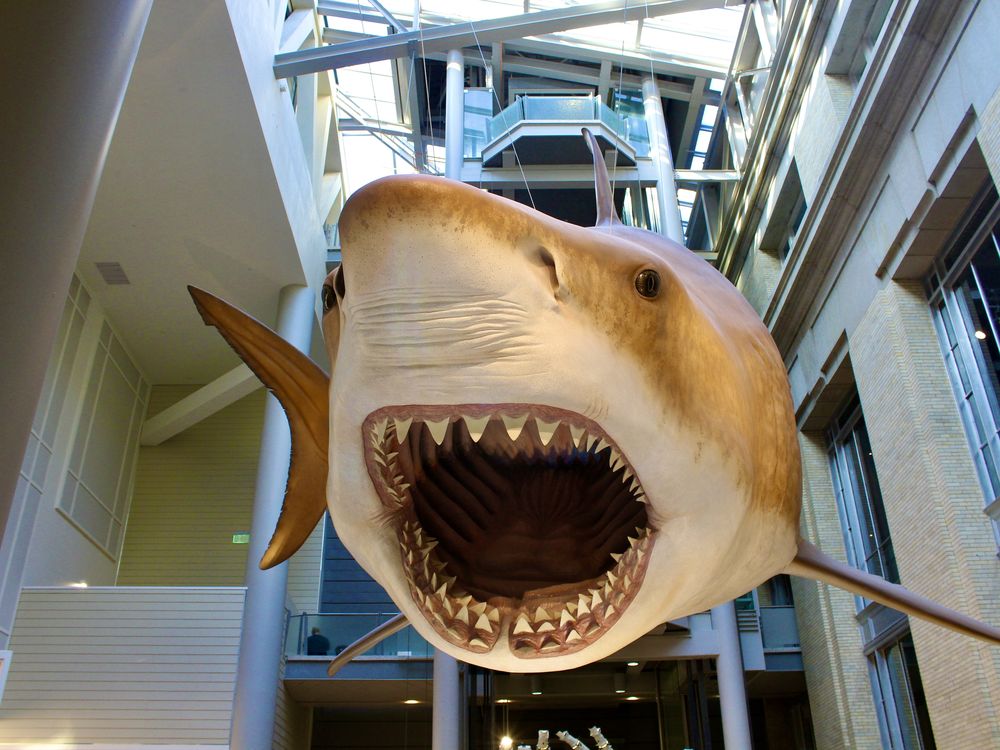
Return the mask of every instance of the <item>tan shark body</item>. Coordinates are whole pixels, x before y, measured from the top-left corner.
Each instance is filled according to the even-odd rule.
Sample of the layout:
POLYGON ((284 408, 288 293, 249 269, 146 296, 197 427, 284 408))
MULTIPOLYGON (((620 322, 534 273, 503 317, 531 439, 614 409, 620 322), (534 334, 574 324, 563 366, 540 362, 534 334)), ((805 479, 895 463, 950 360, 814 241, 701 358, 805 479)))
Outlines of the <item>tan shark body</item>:
POLYGON ((738 291, 715 269, 683 247, 652 233, 619 224, 598 158, 599 223, 594 229, 573 226, 463 184, 424 176, 386 178, 352 195, 339 220, 344 262, 324 286, 324 328, 335 371, 327 402, 315 403, 326 382, 301 354, 298 366, 277 337, 269 344, 282 354, 273 359, 259 343, 261 324, 237 322, 232 308, 202 292, 194 292, 199 308, 282 399, 302 447, 293 470, 284 512, 264 565, 280 562, 295 550, 323 512, 316 485, 325 480, 329 510, 342 541, 429 643, 464 661, 515 673, 573 668, 607 656, 660 624, 729 601, 783 570, 823 579, 996 642, 999 633, 885 582, 837 564, 798 540, 801 470, 795 421, 784 365, 766 329, 738 291), (326 454, 320 423, 329 418, 328 463, 309 457, 326 454))

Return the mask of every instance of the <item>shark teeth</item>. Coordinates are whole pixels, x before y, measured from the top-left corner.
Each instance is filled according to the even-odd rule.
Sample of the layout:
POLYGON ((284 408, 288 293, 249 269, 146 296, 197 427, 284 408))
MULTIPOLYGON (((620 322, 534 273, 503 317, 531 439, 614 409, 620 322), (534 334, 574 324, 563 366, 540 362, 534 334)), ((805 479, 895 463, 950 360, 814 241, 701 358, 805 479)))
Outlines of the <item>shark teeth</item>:
POLYGON ((481 601, 461 588, 456 577, 448 574, 448 565, 437 558, 435 550, 439 542, 425 533, 417 521, 409 520, 402 523, 397 533, 400 542, 402 559, 406 561, 423 558, 423 566, 404 564, 403 568, 409 584, 412 598, 439 633, 449 641, 477 652, 487 652, 493 648, 501 633, 499 609, 486 602, 481 601))
MULTIPOLYGON (((415 604, 435 631, 449 643, 480 654, 491 651, 501 637, 506 637, 515 656, 526 658, 548 657, 585 648, 613 627, 641 587, 655 531, 646 525, 627 535, 621 530, 600 575, 565 587, 565 595, 525 592, 519 599, 483 594, 479 598, 463 588, 461 565, 451 550, 441 550, 438 540, 425 531, 417 517, 413 493, 427 491, 413 465, 415 453, 438 450, 437 456, 447 456, 449 452, 475 450, 548 461, 574 456, 592 466, 595 461, 613 474, 614 480, 609 486, 617 504, 626 500, 648 504, 640 478, 623 450, 597 424, 582 416, 548 407, 513 404, 504 406, 404 407, 382 409, 365 419, 363 430, 367 469, 399 539, 401 566, 415 604)), ((636 519, 645 518, 646 511, 636 510, 636 519)))
POLYGON ((624 552, 612 555, 615 565, 599 577, 589 582, 583 592, 570 595, 563 601, 546 600, 544 604, 526 605, 514 616, 510 639, 514 654, 522 658, 548 656, 554 653, 569 653, 592 643, 614 625, 637 592, 645 571, 644 559, 653 541, 652 531, 640 527, 624 552))

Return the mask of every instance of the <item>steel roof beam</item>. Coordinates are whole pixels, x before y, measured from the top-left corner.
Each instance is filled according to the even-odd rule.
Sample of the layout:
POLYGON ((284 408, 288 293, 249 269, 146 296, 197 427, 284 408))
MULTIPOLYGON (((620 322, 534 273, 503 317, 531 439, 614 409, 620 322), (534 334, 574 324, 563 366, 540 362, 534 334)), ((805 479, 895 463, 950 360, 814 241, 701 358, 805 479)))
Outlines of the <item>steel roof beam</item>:
POLYGON ((617 23, 642 18, 726 7, 726 0, 653 0, 645 5, 629 5, 629 0, 607 0, 598 3, 523 14, 474 22, 463 22, 358 41, 280 54, 275 57, 274 72, 277 79, 407 56, 419 46, 420 52, 443 51, 476 44, 482 45, 609 23, 617 23))

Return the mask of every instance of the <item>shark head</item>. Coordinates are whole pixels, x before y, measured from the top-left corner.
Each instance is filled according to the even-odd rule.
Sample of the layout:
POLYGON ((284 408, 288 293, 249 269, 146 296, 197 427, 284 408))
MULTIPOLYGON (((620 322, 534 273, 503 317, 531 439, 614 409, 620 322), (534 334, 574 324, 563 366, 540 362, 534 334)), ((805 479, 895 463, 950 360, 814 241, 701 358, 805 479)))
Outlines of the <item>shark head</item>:
MULTIPOLYGON (((706 261, 658 234, 621 225, 615 214, 604 164, 591 134, 586 133, 595 154, 599 224, 591 228, 574 226, 463 184, 426 176, 393 177, 373 182, 352 195, 339 218, 344 262, 323 285, 323 328, 334 372, 331 378, 269 329, 205 291, 190 290, 200 311, 279 398, 290 420, 293 450, 283 511, 261 567, 278 565, 297 550, 327 509, 346 548, 396 602, 405 618, 432 646, 466 662, 513 673, 575 668, 612 654, 663 623, 716 606, 783 572, 826 582, 992 643, 1000 643, 1000 630, 830 558, 798 536, 802 471, 793 406, 782 360, 763 323, 738 291, 706 261)), ((347 649, 347 660, 392 630, 379 629, 347 649)))
POLYGON ((382 179, 354 193, 340 217, 343 264, 326 282, 325 323, 336 369, 331 388, 329 498, 332 519, 349 551, 389 593, 429 643, 467 662, 508 671, 543 671, 574 667, 608 655, 667 620, 700 611, 745 592, 789 562, 797 549, 800 473, 795 427, 784 367, 764 326, 737 290, 703 259, 659 235, 617 224, 582 229, 461 183, 423 175, 382 179))

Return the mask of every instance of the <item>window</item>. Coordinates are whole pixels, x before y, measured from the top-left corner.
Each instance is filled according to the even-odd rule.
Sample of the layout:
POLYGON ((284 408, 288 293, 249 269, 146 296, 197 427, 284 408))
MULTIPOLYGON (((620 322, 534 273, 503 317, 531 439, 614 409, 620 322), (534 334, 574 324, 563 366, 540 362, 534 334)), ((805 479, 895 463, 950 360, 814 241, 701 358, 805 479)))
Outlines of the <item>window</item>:
POLYGON ((782 183, 760 244, 761 249, 776 256, 784 263, 793 248, 807 208, 803 190, 797 167, 793 160, 790 165, 782 183))
POLYGON ((936 746, 934 739, 912 639, 908 632, 890 645, 877 650, 869 656, 869 670, 874 699, 878 711, 883 747, 893 750, 933 750, 936 746))
POLYGON ((847 406, 839 419, 835 421, 829 436, 829 454, 833 479, 849 563, 853 566, 896 583, 899 579, 870 444, 859 401, 856 396, 847 406))
POLYGON ((986 513, 993 519, 994 532, 1000 545, 1000 397, 1000 338, 998 324, 1000 313, 1000 210, 995 193, 991 190, 977 202, 949 250, 938 263, 928 282, 928 286, 935 323, 955 396, 963 422, 979 481, 985 497, 986 513))
MULTIPOLYGON (((829 432, 829 455, 834 488, 849 561, 853 566, 899 584, 899 578, 868 435, 860 403, 855 394, 834 422, 829 432)), ((887 750, 932 750, 935 746, 912 640, 905 616, 856 596, 859 612, 858 617, 866 647, 872 692, 878 716, 883 747, 887 750)))
POLYGON ((860 80, 871 59, 892 5, 892 0, 854 0, 845 14, 826 71, 827 75, 843 75, 855 81, 860 80))
POLYGON ((113 560, 118 560, 122 545, 124 526, 130 500, 139 438, 149 387, 105 320, 102 328, 99 343, 93 364, 61 496, 56 507, 113 560))

